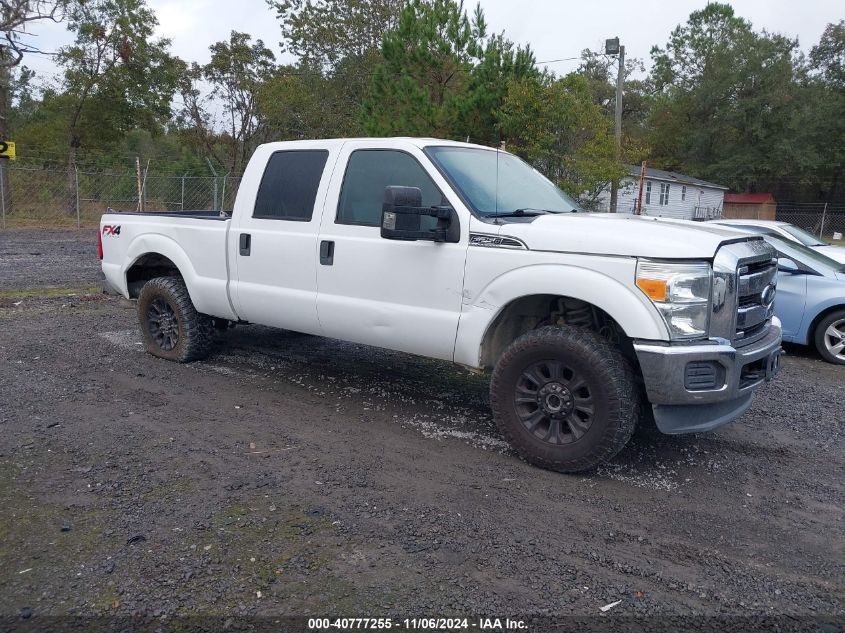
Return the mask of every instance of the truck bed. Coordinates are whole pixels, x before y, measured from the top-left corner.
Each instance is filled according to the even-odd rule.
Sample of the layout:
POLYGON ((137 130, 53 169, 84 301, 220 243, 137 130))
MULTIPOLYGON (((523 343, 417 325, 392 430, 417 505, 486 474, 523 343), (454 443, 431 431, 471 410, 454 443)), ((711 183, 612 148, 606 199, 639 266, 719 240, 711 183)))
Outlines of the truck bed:
POLYGON ((230 219, 231 215, 223 215, 218 211, 197 210, 177 211, 125 211, 108 208, 107 214, 117 214, 122 216, 131 215, 161 217, 165 217, 188 218, 206 220, 218 220, 220 221, 230 219))
POLYGON ((131 278, 130 268, 148 253, 160 254, 172 262, 182 275, 190 291, 193 302, 200 312, 227 319, 237 319, 228 294, 228 231, 231 217, 207 211, 165 212, 123 212, 111 210, 101 218, 100 237, 103 249, 103 271, 110 285, 127 298, 131 295, 126 273, 131 278))

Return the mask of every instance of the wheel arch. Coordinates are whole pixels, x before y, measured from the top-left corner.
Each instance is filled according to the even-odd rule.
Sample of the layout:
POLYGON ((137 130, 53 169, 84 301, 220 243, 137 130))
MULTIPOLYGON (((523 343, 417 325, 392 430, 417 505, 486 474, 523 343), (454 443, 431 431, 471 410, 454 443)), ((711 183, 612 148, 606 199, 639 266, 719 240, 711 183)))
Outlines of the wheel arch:
POLYGON ((552 265, 528 266, 504 275, 492 283, 469 305, 464 306, 458 333, 455 358, 456 362, 475 367, 490 368, 510 342, 531 329, 550 323, 545 320, 555 317, 555 307, 565 306, 567 310, 557 311, 580 310, 589 313, 594 330, 597 323, 611 323, 625 339, 668 340, 668 334, 654 307, 646 304, 648 298, 636 296, 635 291, 616 280, 596 271, 572 266, 552 265))
POLYGON ((845 303, 835 303, 826 307, 813 317, 805 333, 805 344, 813 345, 815 340, 815 331, 821 321, 831 314, 839 310, 845 310, 845 303))
POLYGON ((124 272, 124 276, 126 287, 126 296, 130 298, 137 298, 141 288, 146 281, 159 276, 177 276, 182 278, 192 298, 195 298, 194 287, 196 280, 196 273, 187 254, 172 238, 157 234, 145 234, 137 237, 130 245, 127 251, 126 259, 128 263, 124 272))
POLYGON ((125 274, 129 298, 138 298, 144 284, 154 278, 165 276, 172 276, 184 278, 177 265, 169 258, 159 253, 149 252, 140 256, 130 265, 125 274))
MULTIPOLYGON (((238 317, 230 300, 228 277, 228 262, 226 266, 227 272, 218 272, 217 276, 199 274, 186 250, 172 238, 158 233, 145 233, 135 238, 130 244, 124 258, 126 265, 119 273, 115 273, 115 285, 123 283, 121 290, 126 298, 137 295, 144 282, 156 276, 176 275, 183 280, 193 303, 200 312, 220 318, 237 321, 238 317), (130 278, 135 284, 130 288, 130 278)), ((187 243, 193 257, 202 258, 203 243, 187 243)), ((186 235, 188 239, 200 239, 201 235, 198 231, 194 236, 186 235)), ((218 257, 226 257, 225 250, 218 257)))

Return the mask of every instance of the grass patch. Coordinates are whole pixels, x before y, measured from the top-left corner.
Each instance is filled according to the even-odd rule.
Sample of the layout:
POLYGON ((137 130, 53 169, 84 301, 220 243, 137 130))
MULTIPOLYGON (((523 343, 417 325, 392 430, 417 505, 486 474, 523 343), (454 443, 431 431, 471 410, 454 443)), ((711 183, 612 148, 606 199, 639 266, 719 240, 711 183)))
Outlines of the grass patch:
POLYGON ((43 287, 20 289, 0 290, 0 300, 15 300, 36 298, 43 299, 55 298, 76 295, 92 295, 102 293, 102 288, 97 286, 87 286, 83 287, 43 287))
MULTIPOLYGON (((42 228, 46 229, 59 228, 77 228, 77 216, 58 212, 51 213, 41 211, 17 210, 5 216, 5 228, 42 228)), ((106 211, 86 212, 81 213, 79 220, 79 228, 98 228, 102 214, 106 211)))
POLYGON ((168 481, 153 487, 142 495, 143 499, 147 503, 158 501, 171 501, 196 492, 197 488, 195 481, 183 478, 168 481))
POLYGON ((4 462, 0 467, 0 505, 4 510, 0 523, 0 564, 7 573, 15 573, 25 568, 32 568, 31 575, 36 578, 41 574, 49 574, 56 569, 69 569, 83 561, 87 561, 102 545, 101 518, 96 510, 73 507, 63 507, 28 493, 18 482, 16 467, 4 462), (67 531, 60 530, 65 522, 73 526, 67 531))

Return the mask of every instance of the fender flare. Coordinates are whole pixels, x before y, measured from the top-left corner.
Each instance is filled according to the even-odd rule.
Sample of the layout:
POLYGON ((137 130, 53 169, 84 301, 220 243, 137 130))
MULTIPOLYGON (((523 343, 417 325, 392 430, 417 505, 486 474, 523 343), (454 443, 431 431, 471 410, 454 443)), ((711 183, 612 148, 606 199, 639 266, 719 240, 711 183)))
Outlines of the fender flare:
POLYGON ((187 254, 175 240, 162 234, 152 233, 145 233, 136 237, 130 244, 127 250, 125 259, 127 263, 121 272, 124 282, 124 295, 128 297, 127 273, 135 265, 140 258, 149 254, 157 254, 166 257, 174 263, 183 279, 190 295, 196 297, 194 291, 197 279, 197 274, 187 254))
POLYGON ((464 302, 456 343, 455 362, 474 367, 481 367, 481 347, 491 326, 506 307, 515 300, 534 295, 552 295, 569 297, 595 305, 615 320, 630 339, 669 340, 669 332, 656 309, 645 295, 637 291, 632 282, 630 287, 614 278, 590 269, 570 264, 536 264, 512 270, 494 279, 470 302, 464 302))

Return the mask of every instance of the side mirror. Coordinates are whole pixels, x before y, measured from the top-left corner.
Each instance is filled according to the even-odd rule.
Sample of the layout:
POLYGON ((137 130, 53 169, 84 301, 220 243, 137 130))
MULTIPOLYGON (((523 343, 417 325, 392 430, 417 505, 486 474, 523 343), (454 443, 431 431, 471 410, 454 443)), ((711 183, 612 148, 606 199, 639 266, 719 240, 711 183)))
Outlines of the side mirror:
POLYGON ((381 237, 387 239, 413 241, 420 240, 455 243, 459 242, 460 236, 459 220, 455 210, 447 206, 423 207, 421 190, 415 187, 389 186, 385 188, 382 212, 381 237), (423 229, 421 220, 425 217, 432 217, 436 219, 436 226, 431 229, 423 229))
POLYGON ((801 272, 799 268, 795 261, 789 258, 783 257, 778 257, 778 271, 794 274, 801 272))

